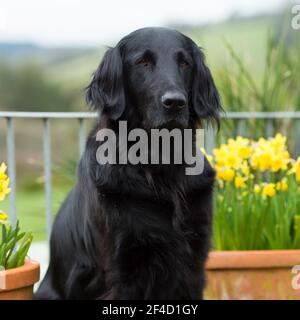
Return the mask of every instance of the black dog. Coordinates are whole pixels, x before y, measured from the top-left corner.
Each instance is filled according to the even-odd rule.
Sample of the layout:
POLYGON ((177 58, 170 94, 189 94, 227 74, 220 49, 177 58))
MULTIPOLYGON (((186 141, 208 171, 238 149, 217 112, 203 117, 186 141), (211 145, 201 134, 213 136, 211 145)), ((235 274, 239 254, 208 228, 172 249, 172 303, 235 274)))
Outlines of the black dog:
POLYGON ((193 41, 176 31, 163 28, 145 28, 134 32, 122 39, 116 46, 107 51, 87 90, 87 100, 101 115, 94 129, 89 135, 84 154, 79 164, 77 183, 61 207, 54 225, 51 240, 51 259, 48 271, 35 297, 39 299, 201 299, 205 281, 204 266, 210 246, 214 171, 205 159, 204 171, 200 176, 185 175, 185 165, 130 165, 112 164, 100 165, 96 160, 96 152, 99 145, 95 138, 97 131, 102 128, 109 128, 117 132, 119 120, 127 120, 129 128, 164 128, 195 129, 203 119, 217 121, 220 108, 219 96, 210 73, 204 62, 203 54, 193 41))

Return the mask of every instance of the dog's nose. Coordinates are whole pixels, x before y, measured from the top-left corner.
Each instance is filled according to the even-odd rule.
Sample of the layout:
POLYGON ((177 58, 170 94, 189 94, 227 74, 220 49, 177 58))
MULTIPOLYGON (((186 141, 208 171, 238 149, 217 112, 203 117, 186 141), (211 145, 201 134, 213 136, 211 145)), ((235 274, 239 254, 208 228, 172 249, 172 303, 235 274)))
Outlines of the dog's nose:
POLYGON ((182 108, 186 106, 186 99, 184 95, 182 93, 178 92, 168 92, 164 94, 161 99, 163 106, 168 109, 177 108, 182 108))

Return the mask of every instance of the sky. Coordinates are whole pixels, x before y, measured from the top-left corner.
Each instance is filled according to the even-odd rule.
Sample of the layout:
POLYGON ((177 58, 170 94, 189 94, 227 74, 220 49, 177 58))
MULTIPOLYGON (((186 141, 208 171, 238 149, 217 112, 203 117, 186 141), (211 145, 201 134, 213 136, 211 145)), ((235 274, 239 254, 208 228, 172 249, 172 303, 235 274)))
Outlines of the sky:
POLYGON ((172 24, 198 24, 222 21, 234 14, 248 15, 275 12, 285 5, 289 4, 290 0, 164 0, 63 0, 0 0, 0 42, 31 42, 46 46, 93 46, 102 44, 109 45, 114 44, 117 39, 138 28, 149 26, 164 26, 172 24))

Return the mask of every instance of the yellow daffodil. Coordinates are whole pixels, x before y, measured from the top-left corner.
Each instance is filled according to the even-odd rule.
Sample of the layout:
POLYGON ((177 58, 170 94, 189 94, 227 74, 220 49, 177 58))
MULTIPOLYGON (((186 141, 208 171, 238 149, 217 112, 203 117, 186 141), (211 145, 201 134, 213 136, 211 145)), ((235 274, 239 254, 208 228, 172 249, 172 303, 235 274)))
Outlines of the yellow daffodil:
POLYGON ((278 172, 280 170, 286 170, 287 168, 287 160, 280 156, 277 156, 273 158, 270 165, 272 173, 273 172, 278 172))
POLYGON ((218 149, 214 149, 213 152, 213 153, 215 157, 216 165, 222 166, 226 164, 225 159, 227 154, 225 149, 224 146, 222 146, 218 149))
POLYGON ((254 192, 257 194, 261 192, 261 187, 257 184, 255 184, 254 188, 254 192))
POLYGON ((259 158, 257 154, 255 154, 251 157, 250 162, 250 164, 255 171, 258 167, 259 162, 259 158))
POLYGON ((282 179, 284 180, 277 182, 276 187, 277 190, 280 191, 284 192, 285 191, 288 189, 288 184, 286 179, 282 179))
MULTIPOLYGON (((262 137, 256 141, 249 140, 239 136, 235 139, 228 139, 227 143, 223 143, 220 147, 213 150, 213 159, 208 160, 214 164, 217 174, 218 185, 221 189, 225 186, 224 182, 231 183, 237 189, 245 189, 245 192, 251 193, 250 188, 247 189, 247 186, 254 185, 252 188, 252 193, 260 194, 265 197, 274 197, 277 192, 283 192, 287 190, 289 186, 288 180, 284 175, 294 175, 296 181, 300 184, 300 157, 296 160, 292 159, 288 151, 286 137, 279 133, 275 137, 266 139, 262 137), (273 174, 271 178, 268 182, 261 181, 262 173, 280 173, 283 178, 279 182, 273 174), (260 183, 256 184, 257 178, 260 183)), ((269 174, 265 177, 271 177, 269 174)))
POLYGON ((229 168, 223 168, 221 169, 217 169, 217 177, 222 180, 225 181, 229 182, 233 180, 235 174, 234 170, 233 170, 229 168))
POLYGON ((241 158, 246 159, 250 158, 251 154, 252 154, 252 150, 251 147, 247 146, 242 146, 239 150, 239 155, 241 158))
POLYGON ((300 182, 300 166, 298 166, 296 170, 296 181, 299 182, 300 182))
POLYGON ((269 152, 263 153, 261 154, 259 162, 259 167, 260 171, 264 171, 270 168, 271 166, 271 160, 272 162, 271 156, 271 152, 267 151, 269 152))
POLYGON ((230 167, 236 169, 238 168, 240 162, 240 158, 238 158, 234 153, 233 155, 232 153, 227 155, 226 164, 230 167))
POLYGON ((295 174, 296 181, 299 182, 300 182, 300 156, 297 160, 297 161, 294 160, 292 164, 292 168, 288 171, 288 175, 295 174))
POLYGON ((258 170, 262 172, 269 170, 273 172, 277 172, 281 170, 288 170, 288 165, 290 161, 290 156, 286 144, 286 138, 280 134, 276 134, 275 138, 271 138, 267 140, 262 138, 252 145, 253 152, 250 158, 250 164, 254 170, 258 170))
POLYGON ((7 175, 5 174, 6 170, 6 166, 3 162, 0 167, 0 201, 4 200, 6 196, 11 190, 9 187, 9 179, 7 175))
POLYGON ((11 190, 8 186, 9 186, 9 179, 1 181, 0 182, 0 201, 4 200, 7 194, 9 194, 11 190))
POLYGON ((240 176, 236 176, 234 183, 236 188, 238 189, 243 188, 245 188, 246 187, 245 178, 244 178, 240 176))
POLYGON ((7 168, 8 167, 4 164, 6 163, 1 163, 0 168, 0 173, 5 173, 7 168))
POLYGON ((8 215, 5 213, 1 211, 0 212, 0 224, 6 224, 8 219, 8 215))
POLYGON ((278 133, 272 140, 271 138, 271 142, 273 149, 274 147, 274 150, 278 151, 283 149, 284 147, 285 149, 286 140, 286 136, 285 138, 282 134, 278 133))
POLYGON ((6 167, 5 163, 2 163, 0 166, 0 181, 5 180, 7 180, 8 176, 6 175, 7 165, 6 167))
POLYGON ((243 162, 240 168, 242 172, 245 177, 249 177, 250 175, 250 169, 247 161, 243 161, 243 162))
POLYGON ((270 197, 270 198, 274 196, 275 196, 276 192, 276 185, 273 183, 268 183, 263 186, 263 188, 262 192, 263 196, 270 197))

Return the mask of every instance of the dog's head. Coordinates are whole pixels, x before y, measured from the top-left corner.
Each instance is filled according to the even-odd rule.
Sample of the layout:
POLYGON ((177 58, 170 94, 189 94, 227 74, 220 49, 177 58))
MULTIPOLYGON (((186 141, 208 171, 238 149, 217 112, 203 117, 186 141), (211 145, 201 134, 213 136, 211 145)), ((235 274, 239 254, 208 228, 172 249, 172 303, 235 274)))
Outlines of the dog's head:
POLYGON ((159 128, 163 127, 172 128, 185 128, 192 127, 199 121, 206 119, 213 120, 218 122, 219 112, 221 108, 219 96, 210 72, 205 64, 203 53, 191 39, 174 30, 163 28, 146 28, 135 31, 124 38, 115 46, 107 51, 90 84, 87 89, 87 102, 112 120, 135 120, 140 127, 149 128, 159 128))

